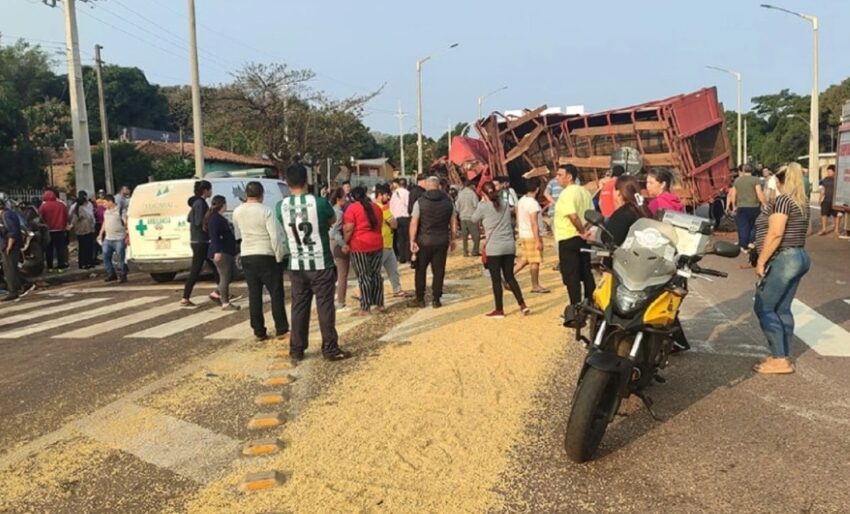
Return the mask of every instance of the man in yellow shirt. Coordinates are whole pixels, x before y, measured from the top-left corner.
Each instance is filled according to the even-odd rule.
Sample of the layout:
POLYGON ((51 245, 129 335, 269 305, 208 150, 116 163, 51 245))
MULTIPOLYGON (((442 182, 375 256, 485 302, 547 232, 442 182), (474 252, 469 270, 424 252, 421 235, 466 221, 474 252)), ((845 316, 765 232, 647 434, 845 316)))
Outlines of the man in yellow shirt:
POLYGON ((382 210, 383 216, 382 225, 383 247, 382 264, 388 276, 392 286, 395 297, 404 298, 410 295, 402 290, 398 268, 398 262, 393 247, 393 231, 398 229, 397 219, 393 216, 390 207, 390 200, 392 195, 389 184, 377 184, 375 187, 375 198, 377 203, 382 210))
POLYGON ((584 213, 588 210, 593 210, 592 197, 586 188, 577 183, 578 169, 570 163, 558 167, 556 178, 563 189, 555 206, 554 231, 558 247, 560 271, 563 282, 568 292, 570 303, 564 314, 564 325, 570 327, 575 327, 575 306, 584 298, 590 299, 595 287, 590 258, 590 253, 580 251, 589 246, 582 236, 585 231, 584 213), (582 295, 582 284, 585 288, 582 295))

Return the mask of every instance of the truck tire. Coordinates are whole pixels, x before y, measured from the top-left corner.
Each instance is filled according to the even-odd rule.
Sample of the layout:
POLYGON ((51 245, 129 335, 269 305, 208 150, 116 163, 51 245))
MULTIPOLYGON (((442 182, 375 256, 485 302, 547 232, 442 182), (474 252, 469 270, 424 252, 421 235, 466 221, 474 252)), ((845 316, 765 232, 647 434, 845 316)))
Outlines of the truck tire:
POLYGON ((609 422, 609 415, 619 402, 617 378, 615 374, 594 368, 588 368, 577 387, 565 434, 565 448, 568 458, 577 463, 583 463, 590 459, 598 448, 609 422))
POLYGON ((150 275, 155 282, 160 283, 165 283, 173 281, 176 276, 177 272, 164 272, 162 273, 151 273, 150 275))

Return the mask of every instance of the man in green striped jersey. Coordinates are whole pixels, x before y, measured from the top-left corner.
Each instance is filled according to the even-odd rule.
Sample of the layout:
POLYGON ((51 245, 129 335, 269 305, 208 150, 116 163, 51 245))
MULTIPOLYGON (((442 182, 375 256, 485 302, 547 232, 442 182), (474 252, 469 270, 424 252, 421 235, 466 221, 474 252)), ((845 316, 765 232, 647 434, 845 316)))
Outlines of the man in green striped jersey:
POLYGON ((283 229, 289 254, 288 268, 290 273, 292 304, 291 309, 290 357, 296 361, 303 359, 308 345, 310 314, 312 301, 315 294, 322 341, 322 352, 325 359, 337 361, 346 358, 350 355, 339 348, 336 328, 335 287, 337 274, 329 242, 329 230, 335 219, 334 211, 326 199, 307 193, 307 170, 302 164, 293 164, 286 169, 286 176, 291 194, 278 203, 275 210, 277 218, 283 229))

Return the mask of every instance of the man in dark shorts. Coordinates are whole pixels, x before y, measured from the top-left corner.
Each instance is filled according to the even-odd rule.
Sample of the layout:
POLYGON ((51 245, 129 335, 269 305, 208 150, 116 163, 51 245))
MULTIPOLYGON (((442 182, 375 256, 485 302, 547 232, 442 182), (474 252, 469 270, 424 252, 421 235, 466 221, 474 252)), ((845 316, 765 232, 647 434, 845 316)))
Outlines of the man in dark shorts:
POLYGON ((834 227, 833 231, 836 238, 840 235, 841 223, 843 214, 833 209, 833 201, 835 185, 835 175, 836 169, 834 164, 827 167, 827 176, 820 182, 820 194, 821 202, 820 206, 821 214, 821 229, 818 235, 825 235, 830 232, 827 228, 829 217, 834 217, 834 227))

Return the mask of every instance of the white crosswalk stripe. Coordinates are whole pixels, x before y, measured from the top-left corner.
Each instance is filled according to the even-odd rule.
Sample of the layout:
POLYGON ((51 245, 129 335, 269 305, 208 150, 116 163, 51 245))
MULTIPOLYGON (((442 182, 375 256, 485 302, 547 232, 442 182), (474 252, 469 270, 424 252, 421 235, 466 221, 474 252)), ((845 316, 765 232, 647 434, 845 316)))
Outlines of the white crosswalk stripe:
MULTIPOLYGON (((110 298, 92 298, 84 300, 72 301, 38 310, 33 313, 22 314, 14 316, 4 317, 0 320, 0 327, 11 325, 22 322, 32 320, 35 318, 46 319, 51 315, 71 310, 81 311, 83 307, 86 307, 93 304, 107 301, 110 298)), ((22 308, 25 305, 30 307, 34 306, 35 302, 21 303, 22 308)))
MULTIPOLYGON (((105 333, 120 329, 176 312, 182 310, 173 302, 169 302, 168 304, 145 309, 135 313, 91 325, 69 332, 59 335, 53 336, 54 339, 80 339, 92 337, 105 333)), ((193 297, 191 301, 197 303, 202 302, 207 299, 205 297, 193 297)))
POLYGON ((125 338, 145 338, 162 339, 193 328, 196 328, 206 323, 217 320, 223 317, 233 314, 239 311, 224 311, 217 308, 206 310, 172 321, 137 332, 125 336, 125 338))
POLYGON ((54 304, 62 300, 41 300, 39 301, 29 301, 15 304, 11 306, 7 306, 0 309, 0 315, 6 316, 8 314, 12 312, 16 312, 25 310, 36 307, 42 307, 46 305, 54 304))
MULTIPOLYGON (((113 304, 91 310, 79 310, 73 314, 58 318, 48 319, 34 325, 17 329, 7 332, 0 333, 0 339, 11 339, 25 336, 98 317, 118 312, 125 309, 139 306, 163 300, 163 297, 141 297, 129 301, 113 304)), ((96 301, 102 301, 109 300, 109 298, 101 298, 97 299, 85 300, 73 303, 78 305, 85 302, 92 303, 96 301)))

